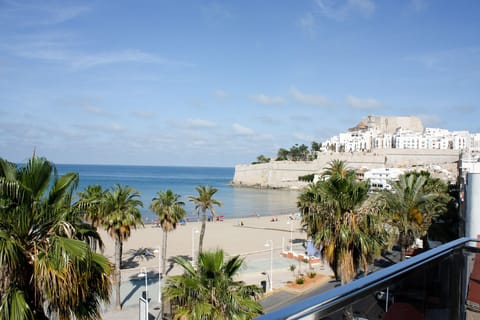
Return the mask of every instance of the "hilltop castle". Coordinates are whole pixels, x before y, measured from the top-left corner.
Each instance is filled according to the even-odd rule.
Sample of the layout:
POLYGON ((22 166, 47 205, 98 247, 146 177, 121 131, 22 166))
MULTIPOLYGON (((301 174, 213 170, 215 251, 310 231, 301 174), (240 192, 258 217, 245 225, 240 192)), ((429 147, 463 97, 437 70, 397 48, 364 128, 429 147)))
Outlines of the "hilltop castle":
POLYGON ((330 138, 323 143, 323 151, 348 152, 370 152, 374 150, 385 149, 419 149, 442 150, 480 151, 480 133, 470 133, 467 131, 449 131, 445 129, 435 128, 424 128, 420 119, 412 116, 389 117, 381 116, 368 116, 360 121, 355 127, 351 128, 346 132, 330 138))
MULTIPOLYGON (((322 143, 322 148, 314 161, 272 161, 265 163, 246 165, 236 165, 232 185, 277 188, 287 188, 296 189, 304 187, 308 184, 299 180, 298 176, 321 173, 329 162, 336 159, 346 161, 348 166, 364 173, 369 170, 392 168, 400 168, 404 170, 428 170, 451 182, 457 180, 459 160, 480 151, 480 133, 471 134, 467 131, 455 131, 451 132, 445 129, 433 128, 424 128, 419 118, 410 116, 403 117, 368 116, 346 132, 333 137, 322 143)), ((477 162, 477 156, 473 161, 477 162)))

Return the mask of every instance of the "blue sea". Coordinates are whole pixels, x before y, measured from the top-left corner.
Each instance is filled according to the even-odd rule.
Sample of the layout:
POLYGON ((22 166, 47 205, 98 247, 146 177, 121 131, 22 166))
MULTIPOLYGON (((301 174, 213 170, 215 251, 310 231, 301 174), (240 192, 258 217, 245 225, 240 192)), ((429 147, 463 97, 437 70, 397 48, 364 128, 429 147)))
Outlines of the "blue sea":
POLYGON ((208 185, 219 189, 214 198, 224 203, 221 207, 216 207, 216 215, 222 215, 226 218, 235 218, 250 217, 256 214, 263 216, 269 216, 296 212, 296 201, 299 191, 248 188, 230 186, 229 182, 234 178, 234 168, 210 167, 143 166, 109 165, 76 165, 56 164, 59 175, 69 172, 78 172, 80 177, 78 191, 82 191, 89 185, 98 184, 105 188, 110 188, 116 184, 127 185, 139 191, 144 205, 141 209, 143 219, 147 222, 155 219, 155 215, 148 209, 152 200, 158 191, 163 191, 170 189, 181 196, 180 200, 184 202, 188 218, 198 217, 194 210, 193 203, 189 201, 188 196, 197 196, 196 185, 208 185))

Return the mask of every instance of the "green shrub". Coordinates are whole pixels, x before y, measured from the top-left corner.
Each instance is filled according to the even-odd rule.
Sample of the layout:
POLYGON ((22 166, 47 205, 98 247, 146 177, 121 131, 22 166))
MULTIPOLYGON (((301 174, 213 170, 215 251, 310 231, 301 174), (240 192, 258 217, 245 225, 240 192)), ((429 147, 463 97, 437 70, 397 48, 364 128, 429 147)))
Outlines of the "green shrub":
POLYGON ((307 275, 309 278, 315 278, 316 274, 315 272, 308 272, 307 275))
POLYGON ((304 284, 305 280, 303 277, 298 277, 296 280, 296 284, 300 284, 298 285, 304 284))
POLYGON ((314 176, 314 174, 306 174, 308 175, 300 176, 299 175, 298 180, 301 181, 309 182, 313 182, 314 176))

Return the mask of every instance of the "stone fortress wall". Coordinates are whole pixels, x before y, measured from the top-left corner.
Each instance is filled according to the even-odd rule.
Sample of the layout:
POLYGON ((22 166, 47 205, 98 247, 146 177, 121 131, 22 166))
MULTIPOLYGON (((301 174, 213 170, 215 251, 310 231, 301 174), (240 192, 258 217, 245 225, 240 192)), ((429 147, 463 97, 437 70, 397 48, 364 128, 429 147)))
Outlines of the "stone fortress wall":
POLYGON ((414 132, 423 132, 424 128, 422 122, 418 117, 412 116, 396 116, 392 117, 382 116, 373 116, 371 115, 361 120, 359 124, 354 129, 359 129, 362 125, 372 129, 376 129, 383 133, 394 134, 397 130, 399 128, 410 130, 414 132))
POLYGON ((299 176, 322 173, 329 162, 336 159, 341 160, 346 162, 347 166, 353 169, 369 169, 394 167, 401 168, 421 168, 434 165, 450 171, 456 178, 457 162, 460 157, 460 151, 456 150, 394 149, 382 149, 369 152, 342 153, 328 152, 318 153, 318 158, 313 161, 272 161, 268 163, 256 164, 244 164, 236 165, 232 185, 237 186, 268 188, 282 188, 299 189, 304 187, 309 183, 298 181, 299 176))

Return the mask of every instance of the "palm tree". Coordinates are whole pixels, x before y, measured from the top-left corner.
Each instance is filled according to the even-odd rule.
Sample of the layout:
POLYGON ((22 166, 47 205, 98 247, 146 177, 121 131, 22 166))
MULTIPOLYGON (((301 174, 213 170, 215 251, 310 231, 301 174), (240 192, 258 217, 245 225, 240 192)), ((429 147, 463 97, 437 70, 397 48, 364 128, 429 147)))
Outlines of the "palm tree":
POLYGON ((367 270, 368 264, 380 250, 384 240, 384 233, 382 225, 379 220, 380 216, 368 210, 365 205, 368 197, 368 183, 354 181, 354 174, 344 174, 345 170, 337 171, 333 166, 328 170, 329 180, 319 181, 315 187, 316 196, 308 207, 310 212, 302 215, 302 222, 307 233, 314 241, 317 248, 321 249, 324 257, 329 263, 336 277, 341 280, 342 284, 349 282, 354 278, 360 269, 367 270))
POLYGON ((244 264, 244 259, 236 256, 224 261, 224 250, 201 252, 198 258, 197 269, 188 261, 180 256, 174 260, 184 269, 184 274, 170 277, 164 288, 164 294, 171 303, 175 315, 173 319, 251 319, 263 313, 262 306, 257 302, 263 289, 255 285, 246 285, 241 281, 233 280, 244 264))
POLYGON ((142 207, 143 203, 137 199, 141 195, 138 191, 128 186, 123 187, 118 184, 106 193, 103 202, 103 206, 102 223, 109 234, 115 241, 115 270, 116 300, 116 308, 121 310, 120 297, 121 273, 121 266, 123 246, 123 241, 127 240, 131 234, 131 229, 143 224, 141 214, 138 207, 142 207))
POLYGON ((448 195, 439 188, 438 181, 430 179, 428 175, 423 174, 408 174, 400 176, 398 180, 391 183, 392 191, 383 191, 377 195, 377 205, 383 206, 389 215, 389 223, 397 229, 398 235, 397 243, 401 248, 401 261, 405 258, 406 251, 414 242, 416 238, 422 238, 426 233, 431 224, 434 217, 447 210, 447 206, 449 199, 448 195))
POLYGON ((322 221, 318 217, 318 206, 321 201, 320 191, 321 185, 320 181, 315 183, 310 183, 303 191, 298 197, 297 202, 297 207, 302 214, 302 220, 304 225, 309 227, 305 229, 308 233, 309 237, 316 234, 321 227, 322 229, 322 221))
POLYGON ((106 190, 102 190, 102 187, 99 185, 88 185, 83 192, 78 193, 79 198, 80 198, 77 204, 79 208, 85 211, 85 216, 86 220, 90 221, 91 227, 97 228, 101 224, 103 211, 102 208, 102 202, 106 194, 106 190))
MULTIPOLYGON (((70 173, 58 176, 54 165, 44 158, 36 157, 34 153, 25 166, 19 167, 0 158, 0 319, 46 319, 50 318, 67 319, 96 319, 100 317, 100 303, 109 301, 111 265, 104 256, 93 252, 87 243, 78 237, 80 229, 88 229, 88 225, 78 225, 81 218, 71 203, 73 192, 78 182, 78 173, 70 173)), ((90 229, 91 234, 96 233, 90 229)))
MULTIPOLYGON (((179 222, 185 215, 184 202, 179 201, 180 195, 176 194, 170 189, 165 192, 161 191, 157 192, 157 197, 154 197, 150 206, 150 210, 154 212, 158 217, 159 223, 163 231, 162 256, 162 270, 160 271, 162 275, 166 274, 167 243, 168 232, 174 230, 179 222)), ((160 302, 163 306, 163 301, 160 302)))
MULTIPOLYGON (((315 191, 314 197, 303 194, 299 196, 299 203, 303 203, 307 206, 308 210, 303 209, 302 223, 307 235, 312 238, 316 247, 321 250, 323 257, 327 260, 337 279, 340 279, 342 284, 352 281, 361 269, 368 273, 368 264, 372 262, 375 256, 379 255, 386 239, 386 233, 377 210, 372 212, 367 205, 368 193, 368 181, 360 182, 355 181, 355 173, 347 169, 342 161, 334 161, 324 174, 328 179, 320 181, 306 192, 315 191), (306 198, 311 202, 300 202, 306 198)), ((345 319, 353 319, 352 307, 346 307, 344 313, 345 319)))
POLYGON ((89 222, 89 228, 79 230, 80 236, 89 242, 91 249, 95 251, 99 248, 103 250, 104 246, 100 237, 96 238, 91 234, 90 230, 96 231, 93 235, 97 234, 97 229, 100 225, 102 221, 103 210, 102 206, 106 191, 99 185, 88 185, 84 191, 78 193, 79 199, 75 204, 75 208, 80 212, 83 219, 78 223, 83 225, 89 222))
POLYGON ((202 215, 202 224, 199 241, 199 251, 198 249, 199 255, 202 251, 204 238, 206 227, 206 211, 209 210, 214 218, 215 216, 215 205, 222 206, 222 204, 220 201, 213 198, 214 194, 219 190, 215 188, 208 186, 197 186, 196 189, 198 193, 198 197, 189 196, 190 201, 194 202, 197 213, 198 215, 201 209, 202 215))
POLYGON ((339 176, 343 178, 347 178, 348 177, 353 179, 355 176, 355 171, 351 169, 348 168, 346 162, 341 160, 335 159, 331 161, 330 161, 327 167, 324 168, 324 172, 322 174, 322 178, 328 178, 332 176, 339 176))

